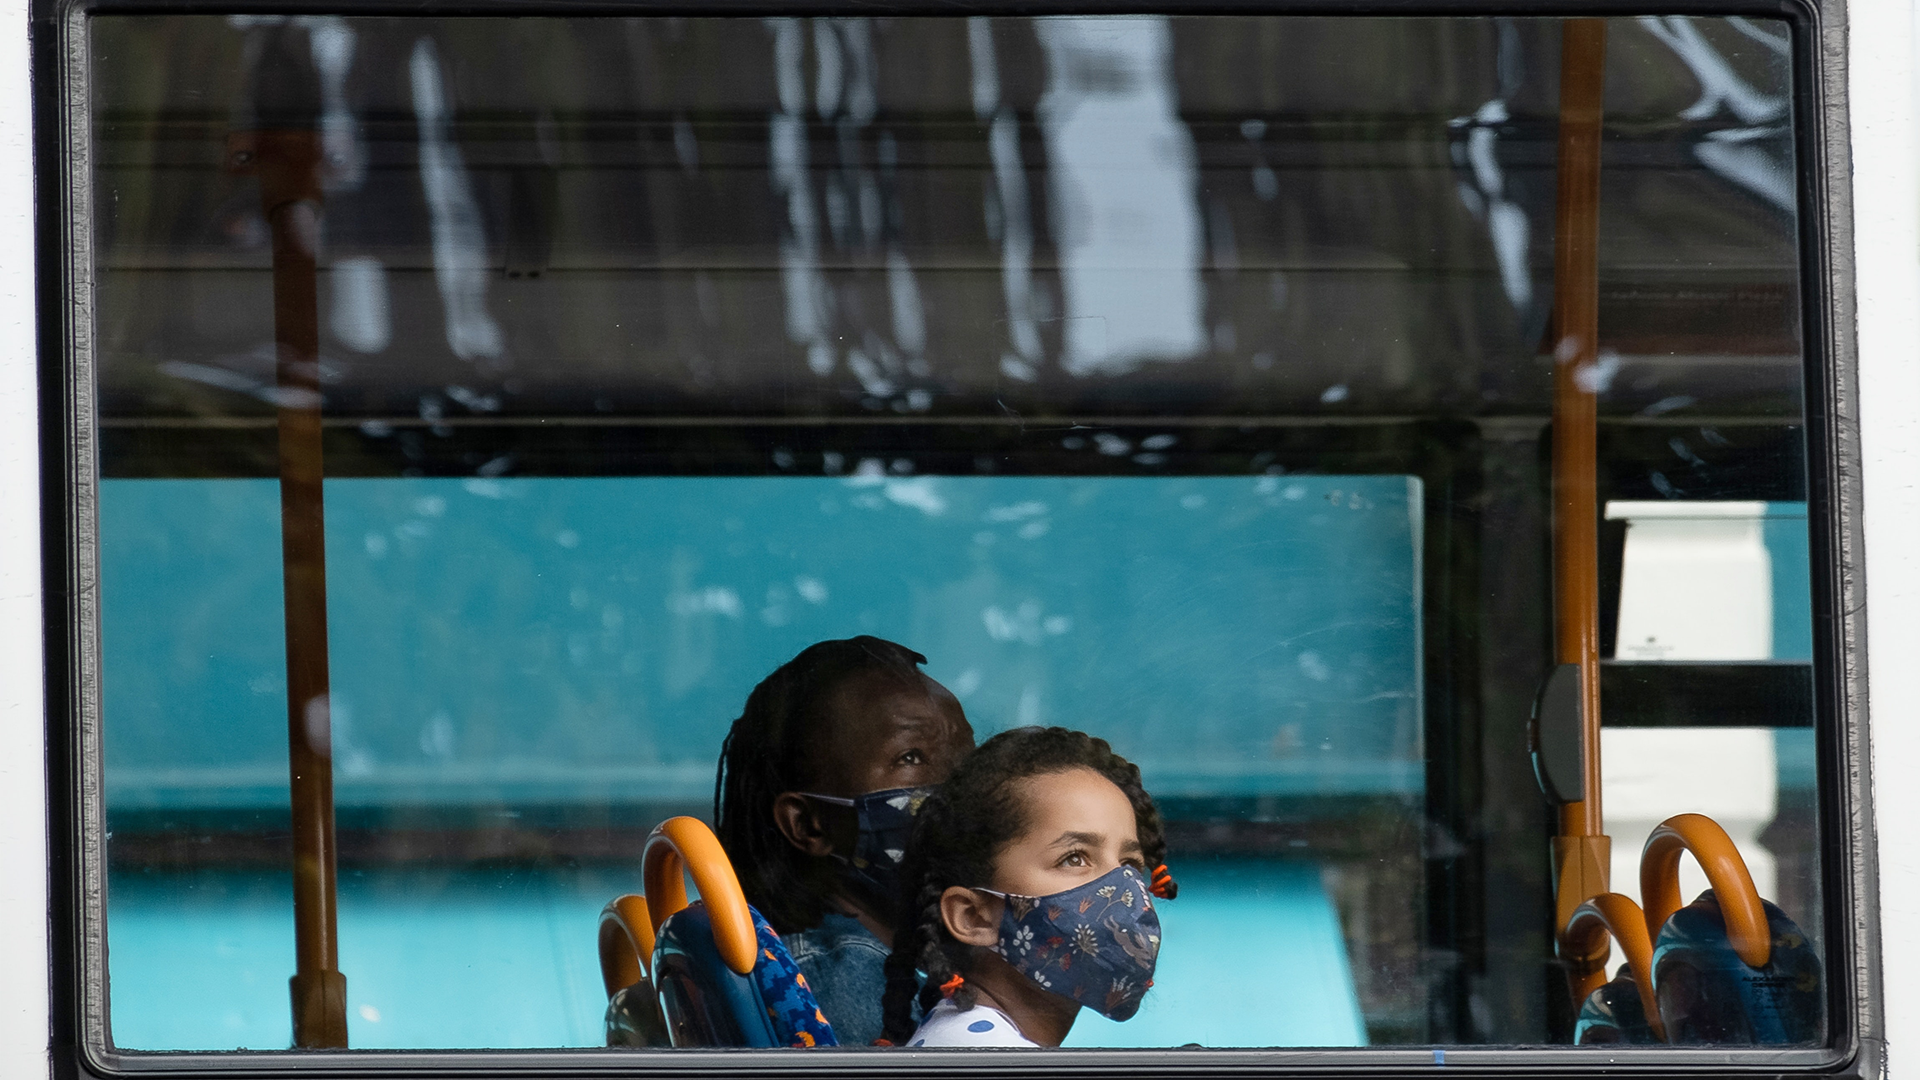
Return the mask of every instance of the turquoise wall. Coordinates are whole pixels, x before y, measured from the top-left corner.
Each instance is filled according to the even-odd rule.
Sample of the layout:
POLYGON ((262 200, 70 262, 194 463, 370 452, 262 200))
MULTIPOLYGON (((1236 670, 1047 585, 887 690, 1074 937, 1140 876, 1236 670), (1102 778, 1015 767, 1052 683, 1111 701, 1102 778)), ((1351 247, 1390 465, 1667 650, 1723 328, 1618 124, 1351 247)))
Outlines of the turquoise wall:
MULTIPOLYGON (((638 868, 545 868, 538 870, 455 871, 381 870, 342 873, 339 905, 340 963, 348 978, 349 1041, 357 1048, 512 1048, 604 1045, 601 1021, 605 1003, 594 946, 598 909, 615 894, 639 890, 638 868)), ((1165 943, 1153 989, 1136 1018, 1120 1025, 1083 1010, 1068 1046, 1364 1045, 1365 1033, 1338 921, 1314 866, 1306 862, 1188 860, 1180 869, 1181 897, 1160 906, 1165 943), (1279 966, 1247 962, 1248 957, 1279 957, 1279 966)), ((111 1027, 116 1046, 132 1049, 285 1049, 291 1042, 287 981, 294 964, 291 895, 287 874, 116 874, 109 909, 111 1027)))
MULTIPOLYGON (((1142 764, 1157 795, 1412 792, 1420 790, 1419 482, 1405 477, 969 478, 873 476, 847 478, 377 479, 327 481, 326 506, 336 780, 342 805, 709 799, 719 739, 757 680, 813 640, 872 632, 925 652, 933 675, 957 692, 981 735, 1020 723, 1062 723, 1099 733, 1142 764)), ((111 807, 285 805, 285 697, 276 482, 112 480, 101 483, 104 712, 111 807)))
MULTIPOLYGON (((959 694, 980 734, 1024 722, 1076 724, 1106 736, 1142 764, 1157 795, 1420 791, 1419 486, 1405 477, 1095 479, 867 477, 844 479, 335 480, 326 485, 336 776, 343 807, 707 799, 722 733, 757 680, 812 640, 869 632, 928 653, 931 672, 959 694)), ((277 485, 271 481, 110 481, 101 484, 105 722, 109 808, 278 807, 287 804, 277 485)), ((594 918, 607 898, 639 887, 636 868, 347 870, 341 879, 340 935, 356 1047, 589 1046, 601 1042, 594 918)), ((1168 944, 1156 990, 1134 1022, 1080 1021, 1076 1045, 1354 1045, 1365 1039, 1339 923, 1312 864, 1191 859, 1181 866, 1182 897, 1163 909, 1168 944), (1248 955, 1286 957, 1280 981, 1248 955)), ((289 1042, 285 979, 293 968, 290 897, 284 873, 163 873, 121 867, 108 886, 112 1030, 118 1046, 143 1049, 283 1048, 289 1042)))
MULTIPOLYGON (((352 806, 708 799, 719 738, 755 681, 808 642, 873 632, 926 651, 933 674, 959 693, 981 735, 1018 722, 1071 723, 1105 735, 1141 763, 1156 794, 1417 793, 1420 785, 1419 485, 1405 477, 865 478, 338 480, 327 483, 330 627, 340 802, 352 806)), ((106 481, 101 484, 104 679, 109 801, 112 809, 285 806, 284 691, 277 487, 273 481, 106 481)), ((357 1047, 598 1045, 601 997, 593 948, 593 917, 609 896, 639 887, 633 868, 346 871, 341 882, 341 940, 357 1047)), ((1365 1040, 1338 921, 1311 863, 1196 859, 1181 868, 1182 898, 1164 907, 1168 944, 1157 988, 1138 1018, 1124 1026, 1084 1016, 1074 1045, 1353 1045, 1365 1040), (1246 957, 1286 957, 1280 979, 1246 957)), ((109 886, 113 1037, 127 1048, 276 1048, 288 1044, 285 978, 293 967, 290 901, 285 874, 116 872, 109 886)), ((1811 655, 1805 520, 1775 515, 1765 525, 1775 571, 1776 656, 1811 655)), ((1810 749, 1810 731, 1782 731, 1783 783, 1810 749)))

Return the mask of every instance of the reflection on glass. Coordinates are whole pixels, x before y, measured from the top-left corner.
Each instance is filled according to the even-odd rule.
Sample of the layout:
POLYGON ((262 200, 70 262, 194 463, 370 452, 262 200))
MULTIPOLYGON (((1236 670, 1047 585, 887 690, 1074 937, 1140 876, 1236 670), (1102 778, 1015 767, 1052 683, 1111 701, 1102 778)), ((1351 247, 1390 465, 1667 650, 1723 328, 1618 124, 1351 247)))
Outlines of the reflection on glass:
MULTIPOLYGON (((1180 882, 1156 987, 1134 1021, 1080 1020, 1070 1046, 1326 1046, 1569 1042, 1575 1002, 1556 999, 1544 804, 1524 748, 1550 636, 1544 472, 1560 36, 1557 20, 1216 17, 539 19, 97 15, 90 24, 102 654, 112 1038, 121 1049, 285 1049, 292 935, 276 408, 297 403, 276 375, 274 247, 259 184, 229 157, 234 132, 312 130, 319 150, 316 260, 334 775, 341 845, 340 943, 354 1047, 602 1046, 593 918, 608 898, 639 889, 639 846, 667 815, 710 816, 718 743, 756 681, 812 641, 873 633, 922 651, 982 734, 1028 723, 1084 727, 1139 763, 1164 813, 1180 882)), ((1610 20, 1601 196, 1599 415, 1605 721, 1618 888, 1649 829, 1681 809, 1723 817, 1769 895, 1822 942, 1789 34, 1778 21, 1653 15, 1610 20), (1660 771, 1708 755, 1728 766, 1718 781, 1660 771)))
POLYGON ((1203 351, 1200 225, 1197 213, 1192 139, 1178 116, 1170 69, 1171 27, 1165 18, 1099 20, 1047 19, 1036 26, 1047 56, 1050 83, 1036 108, 1046 139, 1065 314, 1062 367, 1069 375, 1121 374, 1147 360, 1181 361, 1203 351))

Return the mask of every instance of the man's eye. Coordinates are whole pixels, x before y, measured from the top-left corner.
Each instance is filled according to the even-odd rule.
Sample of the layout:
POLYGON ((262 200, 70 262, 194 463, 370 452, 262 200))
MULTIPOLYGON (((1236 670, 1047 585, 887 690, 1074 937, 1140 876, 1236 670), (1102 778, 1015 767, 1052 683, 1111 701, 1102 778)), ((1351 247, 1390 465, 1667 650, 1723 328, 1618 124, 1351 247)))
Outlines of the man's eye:
POLYGON ((918 766, 926 763, 926 758, 922 751, 915 749, 902 754, 897 760, 896 764, 907 766, 918 766))

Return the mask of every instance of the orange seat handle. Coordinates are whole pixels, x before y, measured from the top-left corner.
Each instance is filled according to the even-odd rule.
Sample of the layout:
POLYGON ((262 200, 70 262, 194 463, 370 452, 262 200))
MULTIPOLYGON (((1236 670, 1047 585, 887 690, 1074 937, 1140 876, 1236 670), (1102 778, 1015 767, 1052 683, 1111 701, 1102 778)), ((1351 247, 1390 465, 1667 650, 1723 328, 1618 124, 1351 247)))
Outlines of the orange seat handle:
POLYGON ((608 996, 648 978, 654 942, 654 932, 644 895, 625 894, 608 903, 601 913, 599 921, 598 948, 603 978, 608 996))
POLYGON ((1764 967, 1770 959, 1771 935, 1767 917, 1747 866, 1728 834, 1708 816, 1688 813, 1669 818, 1654 829, 1643 850, 1641 866, 1641 888, 1648 934, 1656 939, 1661 928, 1684 903, 1679 888, 1679 863, 1683 852, 1692 854, 1705 872, 1723 915, 1730 943, 1741 960, 1753 968, 1764 967))
POLYGON ((647 838, 643 854, 643 878, 651 927, 656 936, 665 920, 688 905, 684 876, 690 873, 708 912, 718 953, 729 968, 742 976, 751 972, 757 958, 757 937, 750 909, 728 856, 710 829, 695 817, 679 816, 660 823, 647 838))
MULTIPOLYGON (((1663 1042, 1667 1039, 1654 992, 1652 973, 1652 946, 1643 912, 1629 897, 1616 893, 1607 893, 1591 897, 1578 906, 1571 916, 1561 936, 1580 955, 1599 953, 1606 947, 1602 936, 1610 934, 1625 956, 1636 985, 1643 1010, 1655 1035, 1663 1042)), ((1608 980, 1604 965, 1599 965, 1576 988, 1575 1008, 1608 980)))

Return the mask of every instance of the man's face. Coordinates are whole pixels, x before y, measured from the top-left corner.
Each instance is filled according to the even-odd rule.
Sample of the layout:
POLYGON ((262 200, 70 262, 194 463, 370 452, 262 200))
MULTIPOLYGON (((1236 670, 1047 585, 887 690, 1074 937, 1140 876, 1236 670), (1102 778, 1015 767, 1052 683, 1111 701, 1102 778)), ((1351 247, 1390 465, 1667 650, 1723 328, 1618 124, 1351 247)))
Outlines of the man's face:
POLYGON ((873 791, 907 787, 934 786, 944 781, 963 757, 974 748, 974 734, 957 699, 939 683, 922 675, 915 684, 884 676, 869 675, 850 680, 834 691, 826 704, 834 718, 830 736, 814 749, 816 793, 851 798, 873 791))

